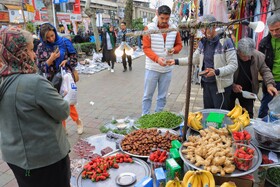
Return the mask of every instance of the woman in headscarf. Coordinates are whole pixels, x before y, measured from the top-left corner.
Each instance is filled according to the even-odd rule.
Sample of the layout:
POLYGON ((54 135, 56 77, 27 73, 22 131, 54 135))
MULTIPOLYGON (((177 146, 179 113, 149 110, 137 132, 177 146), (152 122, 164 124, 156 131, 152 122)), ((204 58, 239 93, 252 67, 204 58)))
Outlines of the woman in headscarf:
POLYGON ((26 31, 13 27, 9 27, 0 30, 0 108, 1 118, 0 116, 1 145, 2 159, 6 162, 13 172, 20 187, 63 187, 70 187, 70 160, 68 154, 70 150, 70 146, 60 121, 67 119, 69 113, 69 107, 68 102, 63 99, 49 81, 37 74, 37 67, 35 61, 36 54, 33 51, 33 41, 32 34, 26 31))
POLYGON ((111 70, 111 72, 114 72, 114 64, 116 61, 115 49, 116 49, 115 45, 116 41, 116 36, 114 32, 114 27, 112 26, 108 27, 110 26, 107 24, 103 25, 103 26, 104 31, 102 35, 102 42, 101 47, 103 50, 103 60, 108 63, 109 67, 108 66, 108 70, 111 70))
MULTIPOLYGON (((37 54, 37 64, 40 71, 47 79, 51 81, 56 73, 60 71, 60 67, 65 67, 67 72, 73 72, 77 64, 77 60, 76 51, 69 39, 62 37, 58 36, 56 29, 50 23, 46 23, 41 25, 39 34, 41 42, 38 47, 36 54, 37 54)), ((75 105, 70 105, 70 116, 74 122, 76 122, 77 126, 77 130, 78 134, 83 134, 83 125, 81 120, 76 109, 75 105)), ((66 123, 64 120, 63 125, 66 131, 66 123)))

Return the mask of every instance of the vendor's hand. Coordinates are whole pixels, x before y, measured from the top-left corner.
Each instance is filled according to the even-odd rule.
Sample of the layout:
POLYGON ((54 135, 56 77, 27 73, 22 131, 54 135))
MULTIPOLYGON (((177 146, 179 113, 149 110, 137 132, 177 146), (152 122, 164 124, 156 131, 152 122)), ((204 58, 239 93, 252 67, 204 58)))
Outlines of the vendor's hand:
POLYGON ((209 72, 205 75, 203 76, 207 77, 210 77, 215 76, 215 70, 211 68, 206 68, 206 72, 207 71, 209 72))
POLYGON ((171 66, 175 64, 175 60, 174 59, 170 59, 166 61, 166 65, 171 66))
POLYGON ((157 63, 161 66, 166 66, 166 62, 165 58, 161 57, 159 57, 157 61, 157 63))
POLYGON ((274 86, 270 85, 271 86, 267 86, 267 91, 271 96, 275 96, 278 95, 278 91, 274 86))
POLYGON ((59 66, 61 67, 65 67, 65 65, 67 62, 67 60, 63 60, 60 64, 59 66))
POLYGON ((174 54, 175 50, 176 49, 172 48, 168 50, 168 55, 170 55, 174 54))
POLYGON ((233 87, 232 88, 234 93, 240 93, 242 90, 242 86, 238 84, 233 84, 233 87))

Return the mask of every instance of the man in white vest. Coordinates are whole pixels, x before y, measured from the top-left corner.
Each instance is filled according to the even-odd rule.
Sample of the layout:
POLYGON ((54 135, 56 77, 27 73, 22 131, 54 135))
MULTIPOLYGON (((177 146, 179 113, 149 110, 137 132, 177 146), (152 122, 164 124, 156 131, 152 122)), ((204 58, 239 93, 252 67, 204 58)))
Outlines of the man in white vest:
MULTIPOLYGON (((145 73, 144 94, 142 102, 142 115, 149 114, 152 102, 153 95, 155 91, 156 87, 158 87, 158 91, 157 102, 155 112, 159 112, 162 111, 166 103, 166 98, 171 80, 173 66, 166 66, 166 60, 172 58, 172 55, 179 53, 182 48, 182 43, 180 33, 176 31, 166 33, 159 33, 147 35, 143 36, 143 50, 146 56, 145 69, 146 69, 145 73)), ((173 28, 177 27, 173 24, 172 24, 170 20, 171 10, 167 5, 163 5, 158 8, 157 12, 157 16, 153 20, 153 22, 147 25, 144 30, 155 30, 173 28)))

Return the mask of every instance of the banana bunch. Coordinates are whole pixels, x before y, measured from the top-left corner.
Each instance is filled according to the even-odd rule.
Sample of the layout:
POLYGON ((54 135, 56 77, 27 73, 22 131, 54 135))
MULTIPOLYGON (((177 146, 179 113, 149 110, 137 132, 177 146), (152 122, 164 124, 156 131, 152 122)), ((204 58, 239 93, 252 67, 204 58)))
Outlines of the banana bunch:
POLYGON ((189 126, 196 130, 200 130, 203 129, 203 125, 202 125, 201 121, 203 117, 203 116, 202 112, 194 112, 196 113, 189 112, 188 119, 188 126, 189 126))
POLYGON ((215 181, 213 176, 212 173, 206 170, 203 170, 199 171, 188 171, 185 175, 181 184, 181 187, 215 187, 215 181))
POLYGON ((234 108, 229 112, 228 111, 227 116, 234 119, 241 115, 242 113, 242 109, 241 105, 237 104, 236 104, 234 108))
POLYGON ((229 182, 225 182, 219 187, 237 187, 235 183, 230 181, 229 182))
MULTIPOLYGON (((233 120, 234 124, 228 125, 227 126, 229 131, 234 132, 239 131, 239 130, 244 128, 250 124, 250 119, 248 111, 246 109, 242 109, 243 108, 239 105, 241 107, 241 114, 235 118, 233 120)), ((231 112, 230 110, 229 114, 231 112)))
POLYGON ((179 179, 177 177, 173 180, 170 180, 167 182, 165 187, 181 187, 181 183, 179 179))

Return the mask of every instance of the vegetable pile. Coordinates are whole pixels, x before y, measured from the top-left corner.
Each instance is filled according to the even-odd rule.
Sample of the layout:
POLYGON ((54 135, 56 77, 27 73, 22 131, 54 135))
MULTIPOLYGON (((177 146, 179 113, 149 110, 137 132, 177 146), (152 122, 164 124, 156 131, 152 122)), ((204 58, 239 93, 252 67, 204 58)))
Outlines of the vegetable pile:
POLYGON ((234 156, 234 161, 236 166, 239 170, 243 170, 246 171, 250 169, 252 165, 253 161, 254 153, 254 149, 244 146, 239 146, 237 150, 235 151, 234 156))
POLYGON ((272 159, 271 161, 268 157, 268 155, 262 154, 262 164, 270 164, 274 163, 272 159))
POLYGON ((85 179, 89 179, 93 182, 97 182, 99 181, 106 180, 110 175, 107 170, 111 168, 113 168, 118 169, 119 167, 118 163, 124 163, 122 162, 128 163, 132 163, 134 162, 130 156, 126 154, 120 154, 120 153, 113 156, 109 156, 105 158, 101 158, 103 157, 93 159, 88 163, 84 166, 82 173, 82 178, 85 179))
POLYGON ((141 117, 135 123, 140 125, 139 128, 145 128, 143 129, 155 127, 156 128, 173 128, 178 126, 182 123, 183 119, 179 116, 167 111, 164 111, 160 112, 152 114, 148 114, 141 117))
POLYGON ((272 167, 274 168, 269 168, 267 172, 267 176, 266 177, 277 186, 279 186, 280 184, 280 167, 272 167))

